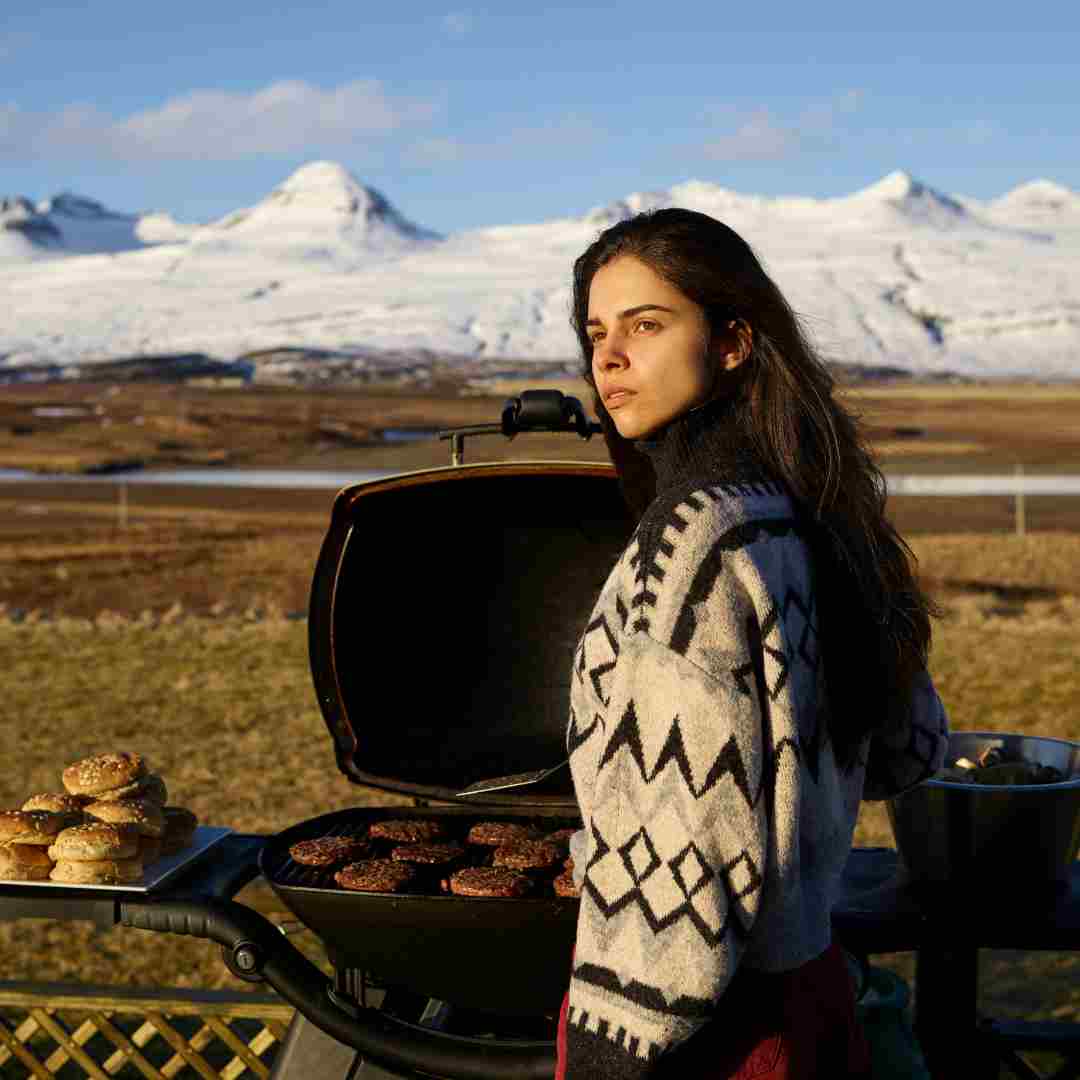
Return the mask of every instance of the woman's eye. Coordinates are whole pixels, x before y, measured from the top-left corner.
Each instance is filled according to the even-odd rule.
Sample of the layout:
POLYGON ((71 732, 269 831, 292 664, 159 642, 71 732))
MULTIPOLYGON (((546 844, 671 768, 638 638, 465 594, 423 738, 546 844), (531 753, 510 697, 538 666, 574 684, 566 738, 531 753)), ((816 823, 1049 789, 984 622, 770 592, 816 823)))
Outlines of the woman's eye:
POLYGON ((643 326, 647 324, 652 327, 656 327, 659 325, 653 320, 645 319, 638 321, 637 326, 639 327, 643 326))
POLYGON ((598 333, 590 336, 590 343, 594 345, 601 339, 603 333, 598 333))

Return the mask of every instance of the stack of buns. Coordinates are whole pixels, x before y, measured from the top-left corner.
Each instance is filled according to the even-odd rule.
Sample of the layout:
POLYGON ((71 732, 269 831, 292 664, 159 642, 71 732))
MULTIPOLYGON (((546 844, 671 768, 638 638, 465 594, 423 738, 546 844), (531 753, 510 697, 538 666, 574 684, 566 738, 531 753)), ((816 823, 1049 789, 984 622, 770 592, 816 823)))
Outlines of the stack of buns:
POLYGON ((150 771, 144 758, 138 753, 123 751, 95 755, 76 762, 62 771, 63 792, 33 795, 17 810, 0 812, 0 880, 19 881, 49 880, 70 884, 129 884, 141 881, 145 869, 163 856, 175 854, 190 846, 198 823, 195 815, 184 807, 167 806, 168 791, 161 776, 150 771))

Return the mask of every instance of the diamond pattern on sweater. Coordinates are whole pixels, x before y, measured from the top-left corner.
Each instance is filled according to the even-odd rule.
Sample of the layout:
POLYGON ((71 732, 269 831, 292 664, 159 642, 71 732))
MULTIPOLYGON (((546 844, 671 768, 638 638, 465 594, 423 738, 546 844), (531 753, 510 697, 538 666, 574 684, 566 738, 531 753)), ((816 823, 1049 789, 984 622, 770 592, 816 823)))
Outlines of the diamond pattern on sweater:
POLYGON ((645 829, 642 828, 617 850, 629 875, 637 885, 641 885, 661 865, 660 861, 645 829))
POLYGON ((821 659, 818 629, 815 620, 816 597, 812 592, 805 598, 793 586, 789 586, 785 593, 782 609, 782 618, 788 633, 789 640, 796 641, 795 651, 797 655, 810 670, 816 673, 820 665, 821 659))
POLYGON ((692 926, 711 948, 719 944, 730 924, 741 929, 740 919, 730 919, 761 886, 762 878, 756 863, 744 848, 720 866, 712 866, 692 839, 668 855, 662 841, 675 835, 665 814, 657 822, 644 825, 614 849, 593 823, 596 852, 587 869, 584 890, 608 920, 627 908, 636 907, 654 934, 683 921, 692 926))
POLYGON ((715 875, 712 869, 705 861, 697 845, 691 841, 670 863, 672 873, 685 898, 689 900, 715 875))
MULTIPOLYGON (((814 618, 815 598, 812 593, 806 598, 794 587, 788 586, 782 604, 773 600, 760 628, 761 649, 764 659, 765 689, 770 700, 777 701, 792 673, 792 666, 797 659, 816 677, 821 661, 817 626, 814 618)), ((746 662, 731 669, 731 674, 737 689, 748 697, 754 694, 754 661, 751 657, 746 662)))

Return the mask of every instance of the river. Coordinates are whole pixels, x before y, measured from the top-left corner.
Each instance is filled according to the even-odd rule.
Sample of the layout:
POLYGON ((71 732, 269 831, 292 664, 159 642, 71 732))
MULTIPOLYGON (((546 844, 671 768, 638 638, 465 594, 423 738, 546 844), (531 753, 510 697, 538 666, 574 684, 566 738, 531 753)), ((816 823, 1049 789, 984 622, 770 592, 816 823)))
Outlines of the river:
MULTIPOLYGON (((139 470, 97 475, 73 474, 44 474, 21 470, 0 470, 0 483, 40 482, 61 482, 65 483, 287 488, 292 489, 337 489, 394 475, 394 471, 335 471, 331 470, 202 468, 170 470, 139 470)), ((1048 495, 1080 495, 1080 474, 886 474, 889 495, 947 496, 1048 495)))

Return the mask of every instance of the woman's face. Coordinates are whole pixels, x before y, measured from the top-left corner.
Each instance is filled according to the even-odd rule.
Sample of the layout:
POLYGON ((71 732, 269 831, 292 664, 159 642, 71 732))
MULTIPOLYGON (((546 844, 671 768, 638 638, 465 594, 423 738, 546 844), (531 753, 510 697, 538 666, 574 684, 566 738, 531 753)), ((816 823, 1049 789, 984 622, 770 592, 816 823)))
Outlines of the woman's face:
POLYGON ((703 309, 634 256, 619 256, 596 271, 589 289, 587 332, 593 344, 592 371, 597 389, 620 435, 628 439, 644 438, 709 398, 717 372, 709 357, 710 329, 703 309))

